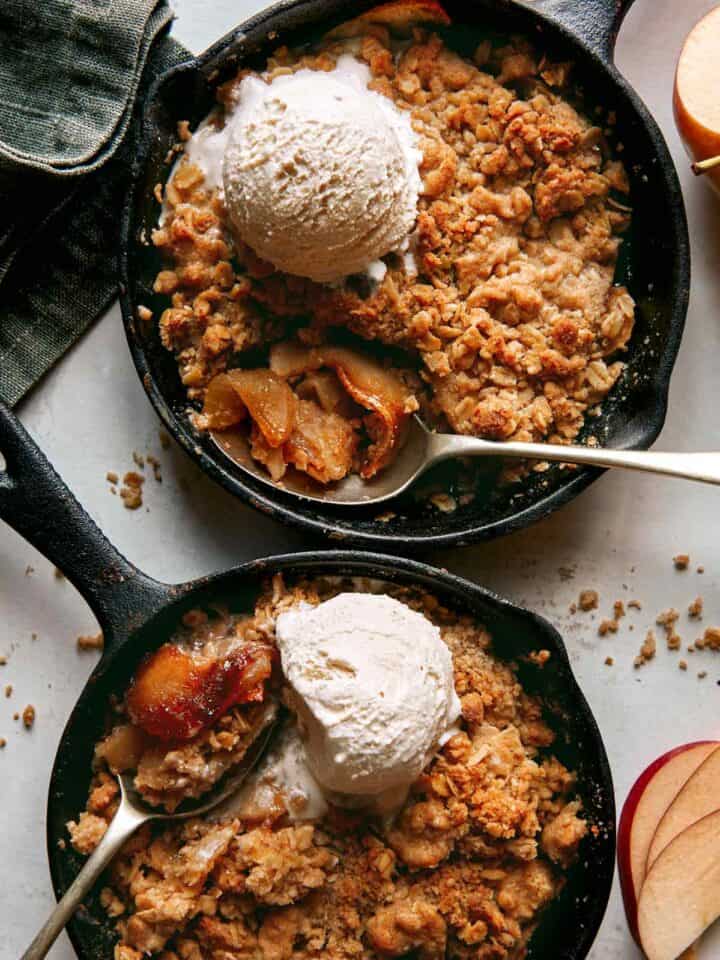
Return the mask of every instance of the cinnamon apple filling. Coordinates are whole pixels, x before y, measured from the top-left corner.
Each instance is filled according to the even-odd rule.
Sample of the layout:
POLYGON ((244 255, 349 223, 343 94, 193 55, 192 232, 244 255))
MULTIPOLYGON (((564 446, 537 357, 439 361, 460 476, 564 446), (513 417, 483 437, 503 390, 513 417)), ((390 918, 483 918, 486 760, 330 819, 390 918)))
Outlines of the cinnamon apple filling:
POLYGON ((309 347, 288 340, 271 348, 269 369, 235 370, 216 375, 209 383, 199 424, 213 431, 242 430, 249 419, 250 449, 253 457, 264 465, 274 480, 281 480, 290 466, 325 484, 340 480, 355 470, 364 479, 370 479, 390 463, 402 440, 404 426, 417 405, 414 396, 399 378, 376 362, 348 348, 328 345, 309 347))

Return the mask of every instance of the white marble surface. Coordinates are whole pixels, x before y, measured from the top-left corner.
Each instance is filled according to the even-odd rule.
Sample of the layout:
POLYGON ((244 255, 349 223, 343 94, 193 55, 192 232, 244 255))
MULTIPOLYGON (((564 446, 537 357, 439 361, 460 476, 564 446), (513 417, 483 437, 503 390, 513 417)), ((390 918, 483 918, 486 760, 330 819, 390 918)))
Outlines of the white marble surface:
MULTIPOLYGON (((655 613, 671 604, 683 608, 699 592, 706 598, 706 623, 720 623, 720 540, 716 530, 720 493, 715 489, 619 473, 605 476, 578 500, 544 523, 504 541, 436 556, 435 560, 545 614, 564 632, 576 672, 603 730, 620 802, 637 774, 656 754, 683 741, 720 735, 720 655, 688 654, 689 671, 679 672, 676 656, 661 650, 657 660, 640 672, 633 671, 632 658, 655 613), (614 599, 640 598, 644 610, 630 612, 616 637, 598 638, 597 621, 568 614, 569 603, 588 585, 600 590, 602 614, 609 614, 614 599), (677 552, 690 552, 693 567, 686 573, 675 572, 670 558, 677 552), (603 665, 607 654, 615 657, 614 667, 603 665), (698 681, 697 671, 708 670, 707 679, 698 681)), ((191 577, 253 557, 302 547, 302 537, 251 511, 207 481, 179 450, 159 450, 156 418, 132 369, 116 305, 68 355, 20 408, 22 419, 95 519, 127 556, 157 577, 170 581, 191 577), (146 510, 130 513, 107 491, 106 470, 129 470, 134 449, 154 452, 162 459, 164 482, 146 484, 146 510)), ((0 958, 17 957, 52 904, 44 843, 45 796, 52 759, 61 730, 96 656, 76 652, 75 636, 95 630, 91 613, 69 584, 56 580, 48 563, 6 527, 0 527, 0 653, 8 655, 0 680, 14 688, 0 711, 0 733, 8 742, 0 757, 3 829, 0 844, 0 958), (37 706, 37 722, 30 733, 11 717, 29 702, 37 706)), ((711 0, 636 0, 620 36, 616 60, 658 118, 681 171, 693 242, 694 276, 687 328, 673 382, 670 415, 659 445, 665 449, 720 448, 718 357, 720 353, 720 203, 702 183, 692 177, 674 129, 671 112, 672 75, 681 40, 698 17, 714 5, 711 0)), ((261 5, 250 0, 176 0, 176 36, 197 52, 261 5)), ((628 935, 616 889, 599 938, 591 960, 630 960, 639 956, 628 935)), ((70 960, 74 955, 64 934, 51 954, 54 960, 70 960)), ((683 615, 679 629, 688 642, 699 632, 683 615)), ((700 951, 704 959, 720 955, 717 941, 700 951)))

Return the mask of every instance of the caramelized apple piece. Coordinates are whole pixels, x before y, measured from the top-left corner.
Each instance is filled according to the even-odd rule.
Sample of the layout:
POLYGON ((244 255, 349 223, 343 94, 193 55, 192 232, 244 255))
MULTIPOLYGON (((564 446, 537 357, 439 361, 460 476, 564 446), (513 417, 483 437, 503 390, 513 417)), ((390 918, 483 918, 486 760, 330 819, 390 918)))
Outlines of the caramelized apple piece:
POLYGON ((373 414, 373 442, 367 451, 359 474, 365 479, 369 479, 390 462, 400 441, 403 429, 410 415, 411 394, 402 382, 378 363, 344 347, 324 346, 309 348, 293 343, 281 343, 272 348, 270 358, 271 369, 281 377, 290 377, 327 367, 334 369, 343 386, 353 400, 373 414))
POLYGON ((348 421, 334 413, 325 411, 313 401, 300 399, 295 429, 283 449, 286 460, 321 483, 330 483, 340 480, 351 471, 359 437, 348 421))
POLYGON ((118 773, 128 770, 136 769, 146 744, 146 738, 144 732, 132 724, 126 723, 115 727, 96 747, 95 753, 97 758, 104 759, 110 769, 114 773, 118 773))
POLYGON ((249 370, 234 369, 213 378, 208 387, 203 411, 210 429, 226 429, 239 423, 247 412, 261 431, 269 446, 278 448, 288 439, 294 426, 297 400, 287 383, 270 370, 265 369, 249 370))
POLYGON ((165 740, 188 741, 233 705, 264 700, 264 683, 272 672, 272 653, 269 647, 258 644, 246 644, 232 651, 227 657, 202 659, 168 642, 146 658, 138 669, 125 698, 131 722, 150 735, 165 740))
POLYGON ((202 412, 208 428, 214 430, 223 430, 234 426, 241 422, 246 416, 247 412, 245 405, 235 387, 232 375, 227 372, 216 376, 211 380, 207 388, 202 412))
POLYGON ((343 387, 336 373, 330 370, 319 370, 308 373, 295 388, 295 392, 300 399, 315 401, 324 411, 336 413, 348 419, 352 419, 360 416, 362 411, 352 401, 343 387))

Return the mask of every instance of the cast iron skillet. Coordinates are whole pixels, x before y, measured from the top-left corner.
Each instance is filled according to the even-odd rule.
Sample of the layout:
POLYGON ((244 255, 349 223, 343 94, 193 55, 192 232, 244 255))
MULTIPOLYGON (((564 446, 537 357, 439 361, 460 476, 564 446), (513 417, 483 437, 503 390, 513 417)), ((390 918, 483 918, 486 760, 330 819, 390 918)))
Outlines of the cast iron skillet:
MULTIPOLYGON (((300 0, 279 4, 250 19, 199 57, 163 76, 152 91, 147 104, 142 145, 135 164, 133 188, 124 213, 121 302, 130 348, 144 387, 168 430, 209 475, 242 499, 261 510, 315 534, 366 547, 392 546, 394 550, 447 547, 504 535, 539 520, 575 496, 601 474, 597 469, 562 470, 556 467, 521 484, 498 488, 493 471, 477 474, 478 496, 452 513, 441 513, 427 502, 430 489, 454 490, 458 477, 457 467, 447 465, 408 495, 380 508, 346 508, 304 503, 249 476, 224 457, 210 441, 194 433, 186 413, 188 406, 173 357, 160 344, 156 320, 144 323, 136 319, 138 304, 150 306, 158 318, 167 301, 151 291, 161 260, 147 240, 160 210, 151 190, 168 176, 167 153, 176 138, 176 121, 187 118, 193 127, 210 109, 216 84, 235 72, 239 62, 261 66, 267 53, 282 43, 298 44, 375 5, 371 0, 300 0)), ((512 0, 447 0, 445 5, 456 26, 443 31, 452 47, 470 53, 488 31, 521 32, 546 51, 577 64, 574 75, 590 111, 596 105, 617 115, 617 142, 622 142, 632 188, 633 228, 623 245, 617 280, 627 283, 637 302, 637 323, 629 352, 627 372, 603 405, 601 418, 592 420, 591 430, 606 445, 621 448, 648 448, 664 423, 670 377, 683 329, 689 289, 689 248, 684 209, 677 176, 661 133, 638 96, 619 75, 611 60, 618 27, 632 0, 536 0, 526 7, 512 0)))
MULTIPOLYGON (((0 516, 66 574, 91 606, 105 635, 105 650, 69 719, 60 742, 50 782, 47 821, 48 856, 56 895, 63 895, 82 862, 69 848, 65 824, 85 808, 94 744, 102 734, 110 695, 123 692, 141 656, 167 639, 183 612, 221 600, 237 611, 250 611, 265 577, 280 572, 289 580, 304 575, 365 577, 426 588, 453 609, 471 615, 490 629, 497 657, 520 662, 519 676, 526 689, 542 697, 548 720, 558 736, 552 752, 579 774, 578 787, 587 817, 598 829, 589 833, 563 892, 547 911, 532 938, 528 957, 532 960, 584 960, 603 918, 611 888, 615 845, 615 815, 612 779, 602 740, 591 711, 572 674, 563 641, 550 623, 460 578, 417 562, 370 553, 339 551, 294 554, 259 560, 189 583, 169 585, 153 581, 121 556, 92 522, 14 416, 0 404, 0 453, 6 458, 6 472, 0 471, 0 516), (548 649, 552 656, 542 670, 526 659, 531 650, 548 649)), ((80 960, 108 960, 112 955, 113 932, 96 900, 92 900, 73 918, 68 931, 80 960)))

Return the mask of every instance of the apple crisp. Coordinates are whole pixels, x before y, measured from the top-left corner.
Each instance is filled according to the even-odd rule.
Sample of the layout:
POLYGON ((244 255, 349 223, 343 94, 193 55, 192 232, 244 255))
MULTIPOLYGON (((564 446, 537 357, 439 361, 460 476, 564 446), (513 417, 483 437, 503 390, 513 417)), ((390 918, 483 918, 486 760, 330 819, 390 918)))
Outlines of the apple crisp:
MULTIPOLYGON (((395 817, 327 804, 321 816, 281 792, 253 791, 240 802, 202 817, 171 824, 146 825, 129 841, 108 872, 99 899, 119 934, 114 960, 138 960, 152 954, 167 960, 286 960, 325 956, 336 958, 386 958, 407 955, 498 960, 520 957, 545 907, 559 892, 588 828, 576 792, 575 776, 553 756, 554 733, 544 721, 540 702, 523 691, 513 666, 494 657, 490 635, 470 618, 454 614, 426 593, 382 584, 384 591, 429 617, 452 652, 455 686, 463 707, 459 728, 420 775, 395 817)), ((235 621, 244 641, 272 648, 277 615, 301 602, 315 605, 345 590, 377 590, 371 583, 316 580, 286 586, 277 575, 258 599, 253 615, 235 621)), ((112 733, 98 746, 88 807, 69 828, 74 848, 87 855, 99 841, 117 805, 118 788, 108 769, 112 733)), ((224 738, 254 706, 233 706, 187 743, 208 750, 211 758, 225 749, 224 738)), ((166 769, 164 790, 179 800, 175 771, 166 769)), ((127 726, 128 696, 118 710, 117 730, 127 726)), ((201 638, 193 647, 201 654, 208 627, 201 623, 201 638)))
MULTIPOLYGON (((622 233, 629 223, 628 181, 622 164, 612 156, 603 130, 573 106, 572 67, 567 63, 553 63, 521 38, 500 45, 483 40, 469 60, 450 50, 436 32, 414 28, 410 42, 380 24, 333 32, 312 51, 277 50, 267 63, 265 79, 304 68, 328 72, 348 51, 369 66, 372 88, 409 113, 424 156, 420 168, 423 184, 410 256, 387 255, 381 281, 355 276, 336 287, 279 272, 231 234, 221 192, 206 186, 203 171, 185 158, 178 163, 166 187, 162 221, 152 240, 167 260, 154 289, 171 300, 159 319, 162 343, 175 354, 189 401, 200 408, 215 377, 246 363, 246 351, 289 339, 310 348, 336 342, 365 345, 383 358, 395 347, 393 365, 412 371, 407 410, 418 404, 431 422, 442 429, 497 440, 571 442, 619 378, 634 322, 634 302, 626 288, 613 282, 622 233)), ((374 442, 361 418, 343 432, 311 384, 300 401, 304 414, 329 435, 328 471, 312 463, 310 474, 324 482, 358 466, 357 446, 374 442)), ((255 420, 258 455, 275 477, 289 465, 305 470, 303 463, 285 453, 285 441, 267 449, 267 437, 255 420)), ((222 127, 247 69, 218 89, 218 107, 210 122, 222 127)), ((213 424, 201 415, 196 422, 200 430, 213 424)))

